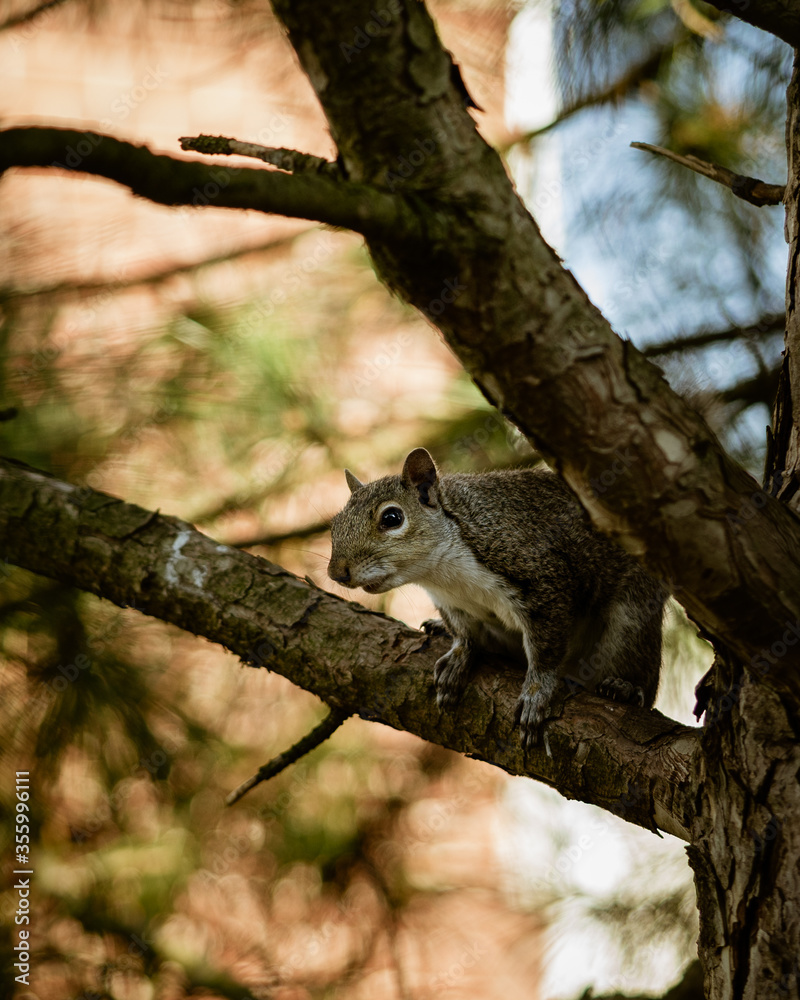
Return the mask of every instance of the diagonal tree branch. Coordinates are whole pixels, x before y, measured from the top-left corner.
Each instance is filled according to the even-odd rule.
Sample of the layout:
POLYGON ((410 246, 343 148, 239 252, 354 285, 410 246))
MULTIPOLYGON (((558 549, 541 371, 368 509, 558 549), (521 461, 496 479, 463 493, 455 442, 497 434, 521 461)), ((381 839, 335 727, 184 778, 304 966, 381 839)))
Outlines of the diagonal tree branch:
POLYGON ((670 160, 727 187, 738 197, 758 207, 777 205, 782 202, 785 191, 785 185, 770 184, 748 176, 738 174, 724 167, 703 160, 690 154, 683 155, 659 146, 641 142, 630 142, 631 147, 665 157, 670 160))
POLYGON ((353 57, 344 40, 372 16, 369 0, 319 7, 310 0, 275 0, 275 7, 324 107, 348 183, 265 170, 215 168, 171 159, 109 137, 47 129, 9 129, 0 145, 0 166, 58 164, 58 156, 69 158, 70 168, 106 175, 161 203, 215 204, 312 217, 365 234, 378 272, 388 286, 434 322, 488 399, 513 421, 574 489, 598 528, 615 538, 667 584, 709 635, 732 651, 758 679, 800 706, 800 647, 783 642, 787 629, 800 622, 800 521, 787 506, 774 500, 724 452, 709 426, 665 382, 660 371, 615 333, 544 240, 510 183, 499 155, 481 138, 453 79, 452 59, 441 45, 427 10, 418 0, 399 0, 397 14, 353 57))
POLYGON ((290 748, 271 760, 260 768, 257 772, 226 796, 226 804, 233 805, 260 783, 271 779, 330 738, 349 716, 346 711, 332 710, 325 719, 290 748))
POLYGON ((455 713, 439 713, 433 693, 433 663, 446 651, 448 640, 431 637, 311 586, 274 564, 213 541, 182 522, 55 479, 19 463, 0 459, 0 551, 6 561, 141 611, 227 647, 250 665, 277 671, 330 704, 333 709, 390 725, 497 765, 512 774, 527 774, 559 789, 565 796, 596 804, 633 823, 688 839, 692 805, 690 774, 701 733, 653 713, 584 694, 567 699, 560 717, 547 724, 547 745, 524 754, 513 719, 521 674, 498 665, 487 665, 455 713))
POLYGON ((654 79, 665 62, 672 58, 676 45, 676 39, 672 38, 666 43, 657 47, 640 61, 627 68, 624 73, 601 90, 577 98, 560 110, 556 117, 546 124, 512 137, 505 142, 500 150, 504 154, 517 145, 527 143, 549 132, 582 110, 611 103, 617 103, 637 92, 642 85, 654 79))
POLYGON ((730 648, 761 679, 800 706, 800 645, 787 650, 782 638, 790 624, 800 623, 800 521, 786 506, 774 500, 724 452, 709 426, 665 382, 660 371, 614 332, 546 242, 509 182, 499 156, 483 141, 450 80, 450 58, 442 47, 426 9, 418 0, 405 0, 395 20, 351 60, 330 40, 345 39, 371 16, 368 0, 328 5, 323 16, 312 0, 274 0, 274 7, 321 101, 348 176, 380 183, 416 148, 418 166, 396 181, 399 190, 415 190, 421 211, 433 209, 447 225, 447 239, 430 243, 422 259, 390 240, 367 240, 379 274, 388 285, 433 321, 489 400, 511 419, 575 490, 597 526, 634 553, 672 588, 679 600, 716 641, 730 648))
POLYGON ((0 32, 10 30, 32 22, 42 15, 62 5, 67 0, 46 0, 43 2, 39 3, 25 11, 18 14, 12 15, 0 23, 0 32))
POLYGON ((153 153, 147 148, 99 133, 32 127, 10 129, 0 133, 0 174, 13 167, 53 167, 106 177, 130 188, 132 192, 162 205, 249 209, 317 221, 375 237, 388 237, 419 246, 431 237, 424 230, 421 217, 402 196, 361 183, 338 181, 322 175, 289 174, 273 170, 207 165, 153 153))
POLYGON ((800 47, 800 22, 797 5, 793 0, 758 0, 754 3, 747 0, 707 0, 710 5, 747 23, 773 34, 795 48, 800 47))
POLYGON ((0 301, 7 302, 54 296, 78 296, 107 291, 113 293, 131 288, 150 285, 156 286, 182 274, 193 274, 203 269, 251 255, 268 254, 286 249, 299 239, 317 227, 309 226, 296 233, 248 245, 242 245, 218 254, 182 264, 174 264, 149 273, 145 273, 128 278, 109 278, 93 281, 64 281, 36 286, 22 287, 18 285, 0 285, 0 301))

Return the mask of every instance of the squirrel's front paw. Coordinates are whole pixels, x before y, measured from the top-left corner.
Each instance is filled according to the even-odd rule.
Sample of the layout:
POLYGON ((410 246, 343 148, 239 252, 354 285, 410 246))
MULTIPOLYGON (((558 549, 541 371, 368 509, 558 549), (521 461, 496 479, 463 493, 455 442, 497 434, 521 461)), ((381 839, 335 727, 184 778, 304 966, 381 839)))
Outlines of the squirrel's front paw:
POLYGON ((621 678, 617 677, 607 677, 596 686, 597 693, 614 700, 643 707, 645 703, 645 696, 643 688, 621 678))
POLYGON ((522 694, 517 703, 515 713, 515 722, 519 726, 522 745, 525 750, 540 744, 541 740, 543 722, 547 717, 549 705, 542 692, 538 691, 532 694, 522 694))
POLYGON ((550 677, 546 677, 540 686, 532 691, 523 688, 514 715, 514 721, 518 724, 523 751, 540 744, 542 740, 542 727, 546 718, 550 715, 550 703, 553 698, 555 685, 550 677))
POLYGON ((454 645, 446 654, 436 661, 434 672, 434 680, 436 688, 436 700, 439 708, 450 708, 457 704, 466 685, 470 670, 470 658, 469 649, 462 645, 454 645))
POLYGON ((438 618, 424 620, 420 626, 421 630, 431 636, 438 636, 449 637, 450 634, 443 620, 438 618))

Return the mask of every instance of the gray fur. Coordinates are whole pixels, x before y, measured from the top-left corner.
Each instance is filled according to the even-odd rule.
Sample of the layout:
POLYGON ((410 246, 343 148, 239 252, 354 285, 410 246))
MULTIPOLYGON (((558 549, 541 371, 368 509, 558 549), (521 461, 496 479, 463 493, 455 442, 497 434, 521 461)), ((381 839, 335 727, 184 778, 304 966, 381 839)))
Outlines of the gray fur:
POLYGON ((526 470, 440 475, 425 449, 417 449, 408 455, 402 474, 363 485, 350 473, 351 498, 332 522, 332 554, 328 576, 344 585, 380 593, 409 582, 419 584, 432 596, 454 645, 436 663, 434 676, 439 706, 455 706, 483 649, 515 654, 528 662, 517 710, 524 746, 537 742, 559 680, 621 700, 652 707, 658 686, 661 660, 661 629, 666 590, 621 549, 591 528, 588 518, 567 486, 550 471, 526 470), (403 524, 395 527, 396 508, 402 512, 403 524))

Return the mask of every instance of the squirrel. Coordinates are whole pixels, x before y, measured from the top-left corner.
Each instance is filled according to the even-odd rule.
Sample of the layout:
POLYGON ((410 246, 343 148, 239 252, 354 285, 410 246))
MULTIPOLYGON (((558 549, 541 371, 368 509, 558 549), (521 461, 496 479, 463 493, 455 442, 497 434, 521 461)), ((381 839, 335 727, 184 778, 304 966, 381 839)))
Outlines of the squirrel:
POLYGON ((668 592, 619 546, 592 528, 587 515, 568 486, 551 470, 523 469, 440 475, 430 453, 419 447, 408 454, 401 475, 388 476, 365 485, 345 469, 351 498, 331 522, 332 555, 328 567, 328 577, 344 586, 378 594, 410 582, 425 588, 442 617, 422 625, 429 633, 448 631, 453 645, 434 665, 437 705, 449 709, 456 705, 483 650, 511 654, 528 664, 515 714, 524 749, 538 743, 560 680, 572 690, 586 689, 614 699, 651 708, 655 699, 661 666, 662 617, 668 592))

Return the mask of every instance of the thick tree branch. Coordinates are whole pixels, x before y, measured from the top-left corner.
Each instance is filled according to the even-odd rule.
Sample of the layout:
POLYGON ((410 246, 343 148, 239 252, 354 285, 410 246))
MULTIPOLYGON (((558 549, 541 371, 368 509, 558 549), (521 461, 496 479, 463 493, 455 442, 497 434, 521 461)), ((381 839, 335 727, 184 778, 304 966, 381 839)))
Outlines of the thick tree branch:
POLYGON ((390 240, 367 240, 378 270, 387 284, 432 320, 490 401, 511 419, 573 487, 598 527, 615 537, 671 586, 688 611, 718 641, 734 650, 760 679, 800 705, 800 644, 784 645, 783 634, 800 623, 800 521, 725 454, 708 425, 665 382, 660 372, 629 343, 621 341, 544 240, 509 182, 499 156, 480 137, 451 80, 451 58, 443 50, 423 4, 406 0, 394 18, 355 56, 338 44, 371 18, 369 0, 320 7, 309 0, 273 0, 275 8, 323 106, 348 176, 417 193, 420 211, 434 211, 447 225, 447 239, 430 242, 423 259, 390 240))
POLYGON ((769 435, 765 480, 770 491, 794 509, 800 512, 800 52, 796 52, 791 80, 787 92, 787 116, 786 129, 788 172, 786 207, 785 234, 789 247, 786 287, 786 335, 773 417, 774 434, 769 435))
POLYGON ((777 205, 782 202, 785 191, 785 185, 770 184, 748 176, 738 174, 724 167, 703 160, 690 154, 683 155, 659 146, 641 142, 630 142, 631 147, 665 157, 670 160, 727 187, 738 197, 758 207, 777 205))
POLYGON ((374 237, 382 236, 421 246, 431 237, 423 230, 423 218, 400 196, 363 183, 343 182, 316 174, 289 174, 274 170, 202 164, 153 153, 147 148, 97 133, 49 128, 13 128, 0 133, 0 174, 13 167, 53 167, 105 177, 129 187, 133 193, 163 205, 249 209, 296 218, 309 219, 374 237))
POLYGON ((433 319, 489 399, 511 418, 571 484, 600 528, 617 537, 671 586, 690 613, 770 684, 800 702, 800 656, 795 646, 776 658, 773 653, 789 627, 800 622, 800 522, 727 457, 702 419, 691 411, 635 349, 618 338, 544 241, 509 183, 500 160, 477 133, 453 79, 452 62, 441 46, 425 7, 411 0, 356 59, 330 43, 371 17, 368 1, 320 9, 308 0, 275 4, 327 112, 346 173, 359 184, 265 170, 216 168, 174 160, 108 137, 50 129, 9 129, 0 148, 0 167, 65 163, 70 168, 111 177, 161 203, 209 203, 313 217, 365 233, 378 269, 388 284, 433 319), (408 192, 408 200, 375 187, 408 192))
POLYGON ((723 12, 728 13, 747 23, 766 31, 785 41, 794 48, 800 47, 800 20, 796 2, 792 0, 738 0, 707 0, 710 5, 723 12))
POLYGON ((272 563, 213 541, 187 524, 86 489, 74 487, 9 460, 0 460, 0 552, 7 561, 149 614, 227 647, 252 666, 266 666, 320 697, 337 710, 384 723, 495 764, 510 773, 529 775, 557 788, 567 797, 595 803, 631 822, 688 839, 692 805, 688 778, 700 741, 700 731, 679 725, 658 714, 586 695, 566 699, 561 716, 546 725, 547 746, 523 753, 513 718, 521 673, 491 664, 476 678, 457 713, 439 713, 433 692, 433 663, 447 648, 448 640, 432 637, 310 586, 272 563))
POLYGON ((275 6, 323 104, 348 182, 262 170, 216 168, 178 161, 114 139, 48 129, 16 129, 5 132, 0 150, 0 165, 45 165, 67 156, 73 168, 106 175, 159 202, 211 203, 276 211, 353 227, 366 235, 378 271, 389 286, 432 320, 490 401, 509 417, 571 485, 599 528, 620 541, 662 579, 709 634, 737 654, 762 681, 800 705, 800 645, 787 647, 783 636, 800 622, 800 521, 726 455, 702 417, 690 409, 632 345, 619 339, 546 243, 509 182, 499 156, 480 137, 453 80, 452 60, 440 43, 425 7, 417 0, 406 0, 363 50, 347 46, 346 38, 372 16, 369 0, 320 7, 309 0, 276 0, 275 6))

